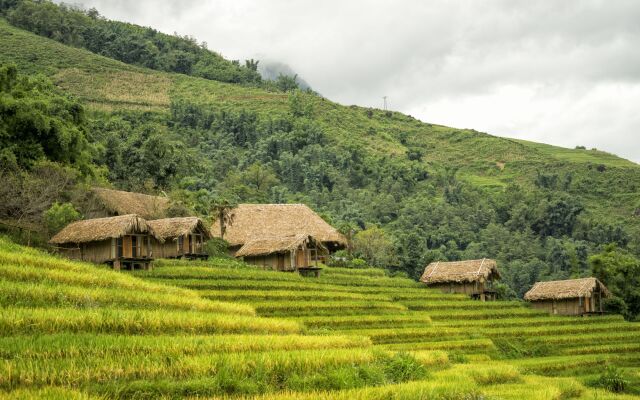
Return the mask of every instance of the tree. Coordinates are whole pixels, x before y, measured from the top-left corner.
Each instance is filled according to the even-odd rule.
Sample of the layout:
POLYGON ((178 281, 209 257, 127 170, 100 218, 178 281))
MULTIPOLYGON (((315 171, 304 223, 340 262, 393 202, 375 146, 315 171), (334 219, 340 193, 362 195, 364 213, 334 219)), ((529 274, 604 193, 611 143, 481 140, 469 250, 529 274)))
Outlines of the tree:
POLYGON ((83 108, 79 103, 68 96, 59 93, 52 83, 43 77, 28 77, 19 75, 16 66, 3 64, 0 68, 0 163, 17 165, 22 168, 31 168, 36 161, 46 159, 75 167, 87 176, 93 174, 89 146, 85 136, 86 125, 83 108))
POLYGON ((354 238, 353 245, 355 254, 364 259, 371 265, 379 267, 389 267, 396 263, 396 259, 393 241, 387 233, 382 229, 377 227, 373 227, 357 233, 354 238))
POLYGON ((55 202, 44 214, 44 220, 50 234, 53 234, 59 231, 67 225, 72 222, 80 219, 81 217, 80 213, 74 208, 73 204, 69 203, 61 203, 55 202))
POLYGON ((256 162, 251 165, 241 174, 242 180, 246 185, 254 189, 258 194, 262 194, 266 198, 269 193, 271 188, 279 184, 279 180, 271 168, 256 162))
POLYGON ((602 252, 593 256, 589 260, 593 275, 603 282, 618 299, 606 302, 609 307, 613 304, 617 304, 613 311, 621 311, 628 320, 636 320, 640 315, 640 260, 634 256, 614 245, 608 245, 602 252))
POLYGON ((297 74, 292 76, 284 75, 280 73, 275 82, 277 88, 283 92, 289 92, 294 90, 299 89, 299 85, 297 81, 297 74))
POLYGON ((358 229, 358 227, 355 223, 348 221, 342 220, 338 225, 338 230, 346 237, 347 241, 346 252, 347 250, 347 256, 350 260, 353 256, 353 240, 354 236, 358 229))
POLYGON ((214 217, 214 222, 217 221, 220 229, 220 238, 223 239, 226 232, 227 227, 233 224, 234 216, 233 209, 237 207, 237 204, 234 204, 229 201, 225 199, 219 198, 214 201, 211 205, 211 213, 214 217))
MULTIPOLYGON (((25 224, 42 226, 45 212, 57 201, 70 198, 76 182, 78 174, 76 170, 47 161, 40 161, 35 163, 30 171, 26 171, 18 169, 0 169, 0 219, 14 223, 17 228, 25 224)), ((29 233, 26 244, 30 244, 31 237, 29 233)))

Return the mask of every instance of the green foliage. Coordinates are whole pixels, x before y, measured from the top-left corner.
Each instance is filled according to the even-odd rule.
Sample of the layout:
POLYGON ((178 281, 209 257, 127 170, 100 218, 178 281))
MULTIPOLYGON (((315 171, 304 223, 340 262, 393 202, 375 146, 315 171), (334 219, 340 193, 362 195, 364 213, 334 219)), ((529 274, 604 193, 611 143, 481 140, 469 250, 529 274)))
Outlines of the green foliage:
POLYGON ((297 75, 291 76, 284 75, 280 73, 275 82, 276 86, 283 92, 290 92, 299 89, 299 85, 297 81, 297 75))
POLYGON ((632 320, 637 319, 640 314, 640 260, 636 257, 623 250, 618 248, 614 245, 609 245, 600 253, 590 257, 589 261, 594 275, 603 282, 616 297, 604 304, 613 312, 622 312, 625 317, 632 320))
POLYGON ((212 238, 205 243, 204 248, 206 253, 211 257, 229 257, 228 248, 228 243, 224 239, 216 238, 212 238))
POLYGON ((355 254, 361 256, 369 265, 384 266, 388 266, 393 265, 394 261, 393 254, 394 248, 394 244, 392 240, 386 232, 380 228, 373 227, 359 232, 355 235, 353 243, 355 254))
POLYGON ((262 81, 257 69, 257 62, 250 60, 245 67, 236 62, 226 60, 218 54, 207 49, 205 43, 199 44, 194 38, 187 36, 167 35, 150 28, 105 19, 95 9, 85 10, 64 4, 58 5, 49 1, 20 0, 15 2, 5 2, 1 3, 2 12, 13 25, 40 35, 74 47, 81 47, 98 54, 113 58, 126 63, 169 72, 173 72, 226 82, 258 84, 262 81))
POLYGON ((44 214, 44 221, 50 233, 56 233, 71 222, 81 219, 81 216, 71 203, 61 203, 55 202, 44 214))
POLYGON ((423 365, 420 364, 416 358, 407 353, 400 352, 387 359, 386 364, 386 374, 390 377, 392 381, 398 382, 402 382, 410 380, 423 379, 426 377, 426 370, 423 365))
POLYGON ((624 392, 628 382, 624 375, 620 369, 610 365, 606 367, 605 371, 601 374, 595 384, 602 387, 611 392, 618 393, 624 392))
POLYGON ((85 174, 91 174, 91 158, 85 134, 86 127, 83 107, 69 96, 59 93, 52 83, 43 77, 29 77, 18 74, 17 68, 13 65, 0 65, 0 162, 24 168, 31 168, 36 161, 44 159, 75 166, 85 174))

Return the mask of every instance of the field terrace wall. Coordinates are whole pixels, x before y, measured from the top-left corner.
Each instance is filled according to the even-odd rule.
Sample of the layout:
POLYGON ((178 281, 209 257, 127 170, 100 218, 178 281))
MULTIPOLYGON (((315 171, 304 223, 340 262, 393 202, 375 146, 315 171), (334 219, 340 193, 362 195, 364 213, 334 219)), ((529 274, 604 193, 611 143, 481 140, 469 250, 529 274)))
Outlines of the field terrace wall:
POLYGON ((582 315, 592 313, 603 313, 603 308, 602 299, 610 296, 610 291, 597 278, 587 278, 556 281, 538 282, 525 294, 524 299, 530 302, 533 308, 544 310, 552 314, 569 315, 582 315))
POLYGON ((170 218, 148 221, 148 224, 154 232, 154 237, 152 241, 153 256, 157 258, 177 258, 198 259, 205 259, 208 257, 204 248, 204 243, 211 238, 210 232, 199 217, 179 217, 177 218, 170 218))
POLYGON ((135 214, 141 217, 149 220, 163 218, 167 217, 167 212, 170 205, 170 201, 167 197, 155 196, 131 192, 101 188, 91 188, 83 210, 86 218, 99 218, 135 214))
POLYGON ((126 266, 133 268, 140 266, 147 269, 152 258, 152 240, 156 239, 153 230, 145 220, 136 214, 92 219, 74 222, 65 227, 50 240, 50 244, 54 245, 59 252, 69 258, 98 263, 109 263, 116 269, 126 266))
MULTIPOLYGON (((231 222, 227 224, 224 239, 230 243, 230 250, 233 256, 245 243, 255 240, 277 237, 289 237, 299 235, 309 235, 322 244, 330 253, 346 247, 347 243, 346 238, 336 229, 330 225, 306 205, 302 204, 240 204, 231 211, 231 222)), ((218 221, 214 221, 211 233, 215 237, 221 237, 218 221)))
POLYGON ((474 298, 477 298, 483 301, 496 299, 493 287, 493 281, 500 278, 496 261, 491 259, 482 259, 478 260, 472 260, 449 262, 433 262, 426 267, 420 281, 426 283, 429 287, 439 289, 445 292, 466 294, 474 298))
POLYGON ((264 238, 252 240, 244 244, 236 253, 236 257, 242 257, 245 262, 271 269, 282 271, 296 271, 314 269, 318 268, 318 261, 328 254, 328 250, 317 240, 309 235, 300 234, 293 236, 264 238))

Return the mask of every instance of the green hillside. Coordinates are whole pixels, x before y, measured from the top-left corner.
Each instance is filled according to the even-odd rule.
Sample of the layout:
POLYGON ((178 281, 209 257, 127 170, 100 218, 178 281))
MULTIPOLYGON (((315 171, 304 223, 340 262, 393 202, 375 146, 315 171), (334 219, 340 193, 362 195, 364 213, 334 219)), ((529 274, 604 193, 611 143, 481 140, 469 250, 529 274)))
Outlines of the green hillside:
MULTIPOLYGON (((640 165, 601 151, 563 148, 426 123, 397 112, 340 105, 309 91, 289 90, 196 77, 193 73, 173 73, 140 67, 142 58, 128 64, 87 51, 94 45, 86 40, 68 47, 67 40, 51 34, 58 21, 24 16, 20 21, 10 15, 9 21, 42 34, 38 36, 0 19, 0 63, 17 65, 17 75, 4 67, 3 102, 13 105, 0 109, 8 123, 0 125, 0 143, 4 148, 0 158, 17 164, 0 170, 0 176, 10 184, 0 191, 0 220, 10 226, 41 226, 40 245, 62 224, 46 214, 56 202, 67 205, 63 222, 79 218, 86 209, 82 192, 92 185, 108 185, 127 190, 169 194, 178 210, 212 219, 215 205, 249 202, 306 203, 353 239, 353 255, 368 263, 417 278, 429 261, 496 257, 504 276, 501 294, 506 299, 518 299, 535 281, 595 275, 611 287, 617 299, 608 306, 631 320, 640 314, 637 277, 640 270, 640 165), (66 151, 70 138, 55 131, 59 119, 84 136, 87 145, 66 151), (45 103, 45 113, 54 114, 53 122, 41 123, 42 115, 28 115, 45 103), (43 200, 31 205, 27 200, 42 195, 43 200), (56 161, 56 166, 37 164, 43 160, 56 161), (33 189, 54 182, 48 191, 33 189), (77 150, 77 157, 62 157, 77 150), (42 89, 47 79, 53 86, 42 89)), ((58 13, 55 5, 22 0, 2 5, 8 9, 19 3, 58 13)), ((146 32, 158 40, 178 41, 182 39, 156 35, 149 29, 127 25, 131 32, 146 32)), ((138 43, 126 31, 117 40, 138 43)), ((21 232, 18 239, 31 244, 32 237, 21 232)), ((84 18, 76 23, 71 30, 85 26, 84 18)), ((232 63, 216 57, 219 62, 231 68, 232 63)))
POLYGON ((194 263, 159 262, 152 272, 115 272, 91 265, 63 260, 0 238, 0 357, 0 398, 98 399, 182 398, 191 396, 200 398, 325 399, 484 399, 624 399, 640 392, 640 325, 623 321, 621 317, 583 318, 550 317, 516 302, 482 303, 430 290, 408 279, 387 277, 381 269, 327 268, 319 279, 262 270, 236 263, 227 266, 221 261, 194 263), (625 394, 616 394, 599 387, 604 364, 616 369, 615 376, 626 380, 625 394))

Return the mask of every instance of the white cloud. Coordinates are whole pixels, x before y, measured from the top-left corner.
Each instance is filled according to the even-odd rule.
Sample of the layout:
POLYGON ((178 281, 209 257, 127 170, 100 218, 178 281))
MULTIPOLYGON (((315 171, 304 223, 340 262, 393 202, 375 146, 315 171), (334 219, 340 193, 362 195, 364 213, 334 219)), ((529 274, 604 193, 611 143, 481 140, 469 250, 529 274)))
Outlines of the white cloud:
POLYGON ((84 0, 86 7, 94 6, 108 17, 151 26, 167 33, 190 34, 230 59, 266 58, 287 63, 324 96, 345 104, 381 106, 383 95, 387 95, 392 108, 428 121, 572 147, 578 144, 610 151, 640 162, 640 118, 637 106, 640 102, 640 2, 633 0, 541 0, 433 1, 405 0, 401 2, 353 0, 348 1, 276 0, 222 0, 214 2, 153 0, 126 1, 84 0))

